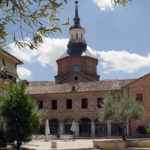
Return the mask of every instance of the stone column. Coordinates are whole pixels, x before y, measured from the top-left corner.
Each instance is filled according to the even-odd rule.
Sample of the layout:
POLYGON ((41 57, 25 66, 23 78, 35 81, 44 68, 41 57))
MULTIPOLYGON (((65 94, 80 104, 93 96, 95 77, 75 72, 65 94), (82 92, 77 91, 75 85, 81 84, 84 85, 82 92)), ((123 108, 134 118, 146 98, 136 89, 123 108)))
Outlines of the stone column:
POLYGON ((129 134, 129 121, 127 121, 126 130, 127 137, 129 134))
POLYGON ((91 124, 91 137, 94 138, 95 136, 95 123, 92 119, 91 124))
POLYGON ((75 133, 75 137, 79 137, 79 125, 78 121, 75 122, 76 126, 75 133))
POLYGON ((60 121, 59 126, 59 132, 60 138, 61 136, 64 132, 64 125, 63 121, 60 121))
POLYGON ((111 121, 109 121, 111 120, 107 121, 107 136, 110 137, 111 135, 111 121))

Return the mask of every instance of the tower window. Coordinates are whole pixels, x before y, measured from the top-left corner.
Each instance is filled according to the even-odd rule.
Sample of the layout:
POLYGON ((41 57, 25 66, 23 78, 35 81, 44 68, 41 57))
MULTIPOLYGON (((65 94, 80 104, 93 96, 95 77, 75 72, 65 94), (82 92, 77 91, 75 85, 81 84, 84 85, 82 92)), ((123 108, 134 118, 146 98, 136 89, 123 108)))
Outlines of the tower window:
POLYGON ((66 102, 66 109, 72 109, 72 99, 67 99, 66 102))
POLYGON ((83 109, 87 109, 88 107, 88 99, 87 98, 83 98, 81 101, 81 108, 83 109))
POLYGON ((141 93, 137 94, 136 95, 136 101, 141 102, 143 102, 143 94, 141 93))
POLYGON ((51 109, 56 110, 57 108, 57 100, 52 100, 51 103, 51 109))
POLYGON ((103 99, 104 98, 100 97, 98 98, 97 99, 97 106, 98 108, 102 108, 104 103, 103 100, 103 99))
POLYGON ((78 33, 76 33, 76 38, 78 41, 78 33))
POLYGON ((73 64, 73 71, 76 72, 80 72, 80 68, 81 69, 79 64, 75 64, 74 66, 73 64))
POLYGON ((73 39, 73 34, 71 34, 71 39, 73 39))
POLYGON ((81 41, 83 38, 83 36, 81 32, 81 41))

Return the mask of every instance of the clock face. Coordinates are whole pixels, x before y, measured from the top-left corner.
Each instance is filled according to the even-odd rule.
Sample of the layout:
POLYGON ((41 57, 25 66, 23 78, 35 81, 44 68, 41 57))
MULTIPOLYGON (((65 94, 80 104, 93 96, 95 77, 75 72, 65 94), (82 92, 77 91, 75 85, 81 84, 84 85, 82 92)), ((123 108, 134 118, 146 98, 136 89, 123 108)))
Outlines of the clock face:
POLYGON ((75 64, 74 66, 73 64, 73 71, 76 72, 80 72, 81 68, 79 64, 75 64))

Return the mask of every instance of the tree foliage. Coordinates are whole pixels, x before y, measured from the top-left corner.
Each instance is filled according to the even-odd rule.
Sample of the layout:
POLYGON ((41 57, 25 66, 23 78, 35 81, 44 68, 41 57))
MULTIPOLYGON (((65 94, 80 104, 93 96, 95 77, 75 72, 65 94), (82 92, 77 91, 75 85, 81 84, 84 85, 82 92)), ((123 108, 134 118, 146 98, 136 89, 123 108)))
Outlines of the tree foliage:
MULTIPOLYGON (((12 40, 15 41, 18 46, 22 47, 27 46, 32 49, 36 48, 38 45, 38 43, 42 42, 42 37, 45 36, 50 35, 48 34, 56 32, 61 31, 62 22, 61 24, 60 19, 58 16, 58 11, 62 9, 67 2, 72 0, 0 0, 0 48, 3 48, 5 44, 12 40), (31 41, 27 41, 26 37, 31 37, 31 41), (12 31, 10 33, 10 26, 12 31)), ((128 2, 128 0, 112 0, 113 5, 126 5, 128 2)))
POLYGON ((42 35, 45 35, 49 33, 60 31, 59 20, 60 20, 57 16, 58 9, 61 9, 63 6, 67 1, 68 0, 0 0, 0 42, 1 46, 5 41, 5 40, 12 39, 20 46, 28 46, 32 49, 36 47, 39 42, 42 42, 42 35), (12 26, 12 28, 16 28, 13 33, 14 34, 7 34, 9 26, 12 26), (25 37, 29 37, 28 36, 32 37, 32 41, 28 42, 26 41, 25 37))
MULTIPOLYGON (((104 100, 103 110, 100 111, 99 116, 100 120, 105 121, 110 120, 114 122, 120 123, 124 126, 122 127, 125 128, 128 121, 139 119, 141 119, 142 118, 144 113, 144 109, 143 105, 139 102, 136 101, 134 97, 122 96, 121 94, 107 93, 104 100)), ((121 133, 123 134, 124 137, 125 135, 125 133, 121 133)), ((124 132, 124 129, 123 130, 124 132)))
POLYGON ((2 115, 2 110, 1 112, 2 108, 3 102, 0 98, 0 147, 5 147, 7 143, 6 135, 5 130, 5 123, 4 119, 2 115))
POLYGON ((17 150, 19 150, 22 143, 31 139, 32 131, 38 126, 39 122, 38 115, 34 102, 31 98, 31 97, 26 94, 26 87, 24 83, 22 82, 16 84, 15 83, 11 83, 9 86, 7 90, 7 94, 5 94, 5 96, 1 98, 3 102, 1 109, 2 115, 4 119, 6 126, 7 138, 8 142, 14 143, 16 140, 16 146, 17 150))
POLYGON ((102 114, 103 112, 103 120, 111 120, 117 122, 127 122, 128 120, 135 119, 140 119, 143 115, 144 110, 143 105, 136 101, 135 98, 131 97, 123 96, 116 94, 114 94, 110 93, 106 95, 105 98, 103 109, 102 114))
POLYGON ((113 3, 116 5, 123 5, 123 6, 127 5, 129 1, 132 1, 130 0, 112 0, 112 4, 113 3))

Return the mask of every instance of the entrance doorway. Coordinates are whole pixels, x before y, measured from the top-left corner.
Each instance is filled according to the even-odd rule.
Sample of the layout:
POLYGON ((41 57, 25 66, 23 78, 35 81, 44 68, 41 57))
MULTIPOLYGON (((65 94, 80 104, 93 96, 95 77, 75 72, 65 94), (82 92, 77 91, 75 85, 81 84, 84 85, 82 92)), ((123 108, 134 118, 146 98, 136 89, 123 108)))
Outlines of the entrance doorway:
POLYGON ((80 118, 79 125, 79 135, 82 137, 90 137, 91 135, 91 120, 87 118, 82 118, 81 120, 80 118))
POLYGON ((112 131, 111 135, 114 136, 121 136, 123 131, 122 125, 123 127, 122 123, 112 123, 111 126, 111 133, 112 131))
POLYGON ((53 120, 49 120, 49 124, 50 132, 51 135, 58 135, 59 129, 59 121, 56 119, 51 119, 53 120))
POLYGON ((95 120, 95 136, 98 137, 103 137, 107 135, 107 124, 102 122, 100 122, 97 120, 95 120))
POLYGON ((66 119, 64 122, 64 134, 68 134, 69 135, 73 134, 73 132, 71 130, 73 120, 69 119, 66 119))

